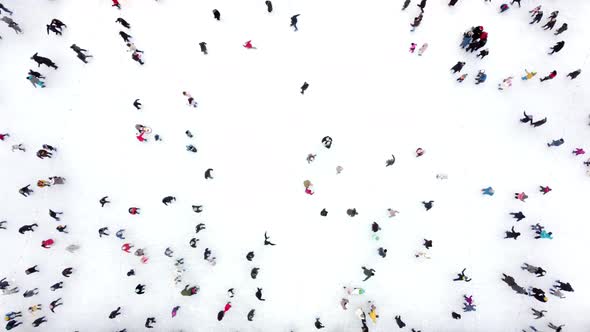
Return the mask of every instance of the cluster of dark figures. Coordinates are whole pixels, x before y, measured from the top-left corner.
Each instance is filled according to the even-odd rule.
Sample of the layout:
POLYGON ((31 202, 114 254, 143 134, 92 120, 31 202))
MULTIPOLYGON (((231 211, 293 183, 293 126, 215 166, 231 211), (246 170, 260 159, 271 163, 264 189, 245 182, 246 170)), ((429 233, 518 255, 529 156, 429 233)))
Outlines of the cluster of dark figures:
MULTIPOLYGON (((473 52, 482 48, 487 44, 488 38, 488 33, 484 30, 483 26, 476 26, 464 32, 462 41, 460 47, 465 49, 466 52, 473 52)), ((489 50, 486 49, 481 51, 477 56, 483 58, 489 54, 489 50)))

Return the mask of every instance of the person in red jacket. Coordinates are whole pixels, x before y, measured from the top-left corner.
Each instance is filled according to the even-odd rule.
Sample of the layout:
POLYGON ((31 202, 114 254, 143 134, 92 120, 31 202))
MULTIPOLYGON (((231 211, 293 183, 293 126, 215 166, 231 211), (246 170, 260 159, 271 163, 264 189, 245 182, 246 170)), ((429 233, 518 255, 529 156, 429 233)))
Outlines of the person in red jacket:
POLYGON ((130 249, 133 248, 133 245, 129 244, 130 243, 126 243, 122 245, 121 249, 126 252, 129 253, 130 253, 130 249))
POLYGON ((257 48, 253 46, 251 42, 251 40, 248 41, 242 46, 248 49, 255 49, 257 48))
POLYGON ((54 240, 52 239, 48 239, 43 241, 42 240, 42 244, 41 246, 46 249, 48 249, 54 244, 54 240))
POLYGON ((6 134, 0 134, 0 140, 4 141, 6 138, 10 136, 7 132, 6 134))
POLYGON ((540 79, 541 83, 542 82, 546 80, 550 80, 556 77, 557 73, 557 71, 555 70, 553 71, 547 76, 540 79))
POLYGON ((143 130, 138 136, 137 134, 136 138, 139 140, 137 141, 143 142, 147 142, 147 139, 143 137, 145 133, 143 130))
POLYGON ((231 302, 227 302, 223 310, 219 312, 217 317, 220 322, 223 318, 226 312, 230 310, 231 308, 231 302))
POLYGON ((488 33, 484 31, 484 32, 481 33, 480 40, 487 40, 488 36, 488 33))
POLYGON ((128 209, 128 212, 133 215, 134 215, 141 213, 139 211, 140 209, 136 207, 132 207, 128 209))
POLYGON ((112 3, 112 7, 117 7, 120 11, 121 7, 120 4, 118 0, 112 0, 113 4, 112 3))

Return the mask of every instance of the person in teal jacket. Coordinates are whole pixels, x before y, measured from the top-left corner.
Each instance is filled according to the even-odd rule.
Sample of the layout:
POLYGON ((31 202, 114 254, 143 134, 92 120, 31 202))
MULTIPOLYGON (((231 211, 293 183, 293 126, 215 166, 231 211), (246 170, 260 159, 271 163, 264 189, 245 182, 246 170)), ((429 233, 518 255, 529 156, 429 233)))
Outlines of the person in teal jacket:
POLYGON ((493 188, 492 187, 488 187, 486 188, 485 188, 481 190, 483 195, 486 195, 493 196, 495 192, 493 188))
POLYGON ((546 230, 542 230, 536 237, 535 235, 535 239, 553 239, 552 236, 552 232, 547 232, 546 230))

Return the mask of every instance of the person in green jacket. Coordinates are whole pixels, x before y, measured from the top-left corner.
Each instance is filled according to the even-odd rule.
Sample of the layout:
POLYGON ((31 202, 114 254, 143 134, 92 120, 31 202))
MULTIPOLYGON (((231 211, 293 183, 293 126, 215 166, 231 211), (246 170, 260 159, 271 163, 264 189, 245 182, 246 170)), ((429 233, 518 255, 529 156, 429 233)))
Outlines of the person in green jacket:
POLYGON ((181 295, 186 296, 190 296, 194 295, 198 292, 200 288, 198 286, 194 286, 189 288, 189 285, 186 285, 184 289, 181 291, 181 295))

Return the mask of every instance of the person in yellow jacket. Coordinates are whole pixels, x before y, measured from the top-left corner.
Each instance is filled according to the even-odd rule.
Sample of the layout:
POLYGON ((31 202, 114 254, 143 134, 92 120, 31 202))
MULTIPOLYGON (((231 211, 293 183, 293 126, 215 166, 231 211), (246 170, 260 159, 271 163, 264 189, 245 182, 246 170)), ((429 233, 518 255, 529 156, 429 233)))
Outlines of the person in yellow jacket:
POLYGON ((32 314, 33 314, 37 311, 38 311, 42 310, 42 306, 41 304, 37 304, 35 305, 34 305, 28 308, 29 312, 32 314))
POLYGON ((529 71, 525 69, 526 75, 522 77, 522 80, 529 80, 534 77, 537 73, 533 71, 531 72, 527 72, 529 71))
POLYGON ((369 317, 370 317, 374 324, 376 324, 377 318, 379 318, 379 316, 376 312, 376 306, 374 304, 370 304, 370 308, 369 317))

